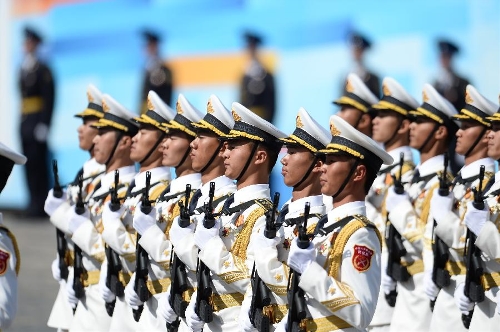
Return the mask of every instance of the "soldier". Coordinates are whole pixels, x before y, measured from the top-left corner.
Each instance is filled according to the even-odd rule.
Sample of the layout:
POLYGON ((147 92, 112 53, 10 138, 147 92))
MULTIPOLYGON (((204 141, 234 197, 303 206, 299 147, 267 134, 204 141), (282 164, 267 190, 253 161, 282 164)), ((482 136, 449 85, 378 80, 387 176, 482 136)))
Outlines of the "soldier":
POLYGON ((28 217, 44 217, 44 201, 49 188, 49 179, 51 178, 48 167, 49 163, 49 150, 47 142, 52 118, 55 96, 53 75, 48 65, 38 58, 37 52, 38 48, 43 41, 41 36, 29 26, 24 29, 25 41, 24 46, 25 56, 21 67, 19 85, 21 97, 21 112, 20 131, 23 153, 29 158, 25 168, 25 172, 30 198, 27 211, 28 217))
POLYGON ((225 143, 224 157, 225 175, 236 182, 237 191, 226 201, 223 211, 223 215, 217 218, 213 227, 207 229, 203 223, 197 223, 194 238, 196 246, 200 249, 199 259, 210 271, 213 293, 210 301, 213 311, 213 321, 205 323, 198 315, 197 292, 194 293, 186 310, 186 321, 189 327, 195 331, 210 331, 237 330, 240 311, 244 295, 249 287, 251 268, 254 264, 254 246, 252 240, 258 232, 262 232, 266 222, 266 212, 272 209, 270 198, 269 175, 277 159, 281 144, 276 140, 286 136, 270 123, 264 120, 242 105, 235 102, 232 106, 232 112, 235 123, 225 143))
POLYGON ((370 107, 378 102, 378 98, 374 95, 357 75, 351 72, 347 77, 343 95, 332 103, 342 107, 336 114, 362 133, 370 137, 372 134, 372 116, 369 111, 370 107))
MULTIPOLYGON (((89 84, 87 91, 88 104, 86 109, 74 116, 81 118, 83 122, 78 128, 79 149, 89 152, 91 158, 87 160, 77 174, 74 181, 62 192, 62 196, 58 198, 54 196, 54 190, 49 191, 44 208, 51 220, 55 219, 62 218, 63 222, 71 208, 73 208, 76 203, 79 191, 78 180, 80 174, 83 178, 82 189, 82 198, 85 199, 99 181, 101 176, 105 170, 105 166, 97 162, 94 157, 94 145, 93 140, 97 133, 97 129, 91 126, 104 116, 102 105, 102 94, 94 85, 89 84)), ((60 260, 63 260, 66 267, 71 269, 71 257, 74 257, 73 243, 69 237, 65 237, 66 247, 66 256, 62 257, 58 257, 53 261, 51 266, 54 279, 59 282, 60 288, 49 318, 47 326, 63 330, 68 330, 71 324, 71 320, 73 316, 72 311, 66 296, 66 282, 67 276, 61 273, 60 266, 60 260)), ((64 230, 57 230, 63 232, 62 237, 64 234, 64 230)))
MULTIPOLYGON (((20 267, 20 254, 16 239, 13 234, 3 225, 3 216, 0 212, 0 329, 4 330, 9 328, 16 316, 18 304, 17 305, 18 298, 17 294, 18 290, 18 282, 17 278, 20 267)), ((15 164, 22 165, 26 163, 26 157, 14 151, 0 142, 0 194, 3 190, 15 164)))
POLYGON ((466 302, 458 308, 455 304, 454 296, 462 296, 466 269, 464 262, 463 251, 465 246, 466 228, 463 222, 463 217, 467 209, 467 203, 473 200, 472 188, 479 186, 480 165, 485 165, 485 176, 481 185, 483 189, 495 170, 494 160, 487 157, 487 136, 491 124, 485 118, 492 115, 497 109, 496 105, 480 94, 472 85, 468 85, 466 91, 466 105, 459 113, 451 118, 461 121, 461 125, 456 135, 457 139, 455 151, 465 157, 465 164, 452 183, 452 192, 447 196, 441 196, 435 191, 431 199, 430 211, 436 223, 434 234, 442 240, 449 247, 448 258, 446 269, 451 276, 449 285, 442 288, 437 296, 430 326, 430 330, 441 330, 466 331, 461 316, 461 311, 467 314, 473 305, 466 302))
MULTIPOLYGON (((498 262, 500 258, 500 234, 498 230, 499 215, 500 207, 499 203, 500 187, 500 172, 497 172, 492 178, 494 182, 485 194, 485 208, 482 210, 475 208, 473 204, 467 203, 467 211, 464 217, 464 221, 468 229, 477 236, 475 244, 482 252, 482 266, 484 266, 484 273, 481 277, 485 292, 484 301, 476 303, 470 325, 469 331, 495 331, 500 323, 500 293, 498 289, 500 285, 498 277, 500 273, 498 262)), ((498 160, 500 159, 500 108, 493 116, 488 118, 491 123, 491 130, 488 136, 488 157, 498 160)), ((466 296, 461 298, 466 302, 471 302, 466 296)))
POLYGON ((262 37, 256 34, 247 31, 244 35, 247 45, 247 49, 250 60, 240 83, 240 103, 268 122, 272 122, 274 117, 276 106, 276 97, 274 77, 262 64, 258 57, 258 48, 262 43, 262 37))
POLYGON ((173 77, 170 69, 161 58, 159 50, 161 39, 157 33, 149 30, 144 30, 143 35, 146 41, 146 45, 145 49, 147 58, 146 61, 142 86, 141 97, 141 103, 140 108, 141 114, 145 113, 148 109, 147 99, 150 90, 155 91, 165 104, 170 104, 171 102, 173 86, 173 77))
POLYGON ((130 157, 130 150, 132 143, 132 138, 137 132, 138 128, 136 123, 130 120, 134 115, 127 110, 109 95, 104 94, 102 98, 104 117, 92 125, 98 132, 94 139, 94 156, 97 162, 106 166, 106 173, 101 177, 99 182, 87 196, 86 202, 80 196, 74 208, 70 209, 64 219, 53 220, 55 226, 64 231, 70 236, 75 245, 75 257, 73 269, 73 273, 69 275, 66 288, 69 302, 76 310, 69 330, 108 330, 110 325, 110 318, 104 309, 105 305, 99 291, 100 268, 105 256, 105 244, 101 234, 103 230, 102 215, 104 205, 110 198, 111 191, 114 190, 114 171, 119 170, 120 180, 117 190, 118 197, 123 198, 135 174, 135 167, 130 157))
MULTIPOLYGON (((136 254, 135 233, 133 229, 133 216, 137 210, 137 206, 145 194, 146 178, 146 172, 150 173, 150 185, 147 197, 154 202, 168 185, 171 178, 169 168, 162 166, 162 144, 166 138, 166 134, 162 124, 174 118, 174 111, 167 106, 154 91, 150 91, 148 98, 148 111, 140 116, 133 119, 139 124, 139 131, 132 139, 130 154, 131 160, 140 165, 139 173, 135 175, 129 187, 122 206, 117 211, 112 211, 109 204, 105 204, 102 216, 102 223, 103 227, 102 238, 111 249, 119 256, 121 268, 120 275, 124 277, 120 282, 133 285, 132 275, 136 268, 134 259, 136 254)), ((102 298, 107 304, 116 301, 109 331, 135 331, 139 328, 130 314, 130 310, 122 295, 117 297, 106 284, 109 261, 105 261, 101 266, 101 272, 99 282, 99 287, 102 298)))
MULTIPOLYGON (((417 167, 406 191, 397 194, 394 187, 389 188, 385 201, 385 207, 391 224, 401 236, 405 254, 389 261, 399 263, 402 267, 405 281, 398 282, 396 306, 392 317, 391 330, 409 330, 422 331, 427 330, 431 316, 430 299, 426 295, 427 289, 423 281, 432 276, 432 256, 423 257, 423 245, 431 242, 424 241, 424 232, 428 232, 432 237, 433 220, 429 213, 429 204, 434 189, 440 185, 440 179, 452 178, 450 173, 443 175, 444 154, 459 126, 449 118, 457 113, 453 106, 430 85, 426 84, 423 89, 423 104, 415 110, 408 112, 412 121, 410 128, 410 146, 420 152, 420 163, 417 167)), ((432 254, 432 250, 426 252, 432 254)))
POLYGON ((326 331, 339 330, 350 331, 366 329, 373 316, 380 287, 380 268, 381 236, 377 229, 365 216, 365 197, 382 164, 391 165, 393 161, 392 157, 380 148, 378 144, 368 137, 355 129, 336 115, 330 118, 331 143, 317 153, 325 156, 320 179, 322 193, 333 197, 334 209, 318 222, 312 242, 306 249, 299 248, 296 239, 292 242, 288 258, 288 266, 301 275, 299 287, 306 292, 307 318, 301 322, 300 327, 308 331, 326 331))

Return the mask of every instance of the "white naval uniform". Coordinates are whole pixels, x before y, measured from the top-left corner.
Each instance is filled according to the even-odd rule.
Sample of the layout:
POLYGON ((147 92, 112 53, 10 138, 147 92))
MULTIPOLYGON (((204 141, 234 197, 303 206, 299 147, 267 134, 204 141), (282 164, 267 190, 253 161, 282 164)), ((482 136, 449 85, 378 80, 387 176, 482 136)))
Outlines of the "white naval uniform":
MULTIPOLYGON (((412 176, 413 158, 411 149, 407 146, 403 146, 388 152, 396 163, 392 165, 382 165, 378 175, 374 181, 366 198, 366 217, 375 224, 380 233, 384 235, 386 231, 386 221, 384 203, 388 188, 394 184, 391 175, 399 177, 400 167, 399 165, 400 153, 404 152, 404 161, 406 166, 403 172, 403 181, 407 188, 412 176)), ((374 316, 368 328, 370 330, 375 329, 380 332, 388 331, 393 314, 394 308, 389 306, 385 298, 384 290, 380 290, 379 295, 374 316)), ((384 238, 383 237, 382 244, 381 262, 384 262, 383 267, 388 259, 388 253, 384 238)))
MULTIPOLYGON (((433 220, 429 212, 429 203, 434 189, 439 186, 439 177, 443 171, 444 163, 444 155, 439 155, 431 158, 416 167, 422 180, 411 184, 407 191, 410 199, 402 202, 395 206, 389 216, 392 224, 401 235, 403 240, 403 244, 407 252, 402 261, 411 276, 408 281, 398 282, 397 288, 398 294, 390 327, 390 331, 428 331, 432 313, 430 309, 430 299, 425 295, 424 274, 424 261, 423 257, 424 243, 424 235, 427 225, 432 237, 433 220)), ((431 255, 429 269, 433 268, 432 251, 429 251, 431 255)))
MULTIPOLYGON (((47 323, 48 326, 56 329, 69 330, 73 316, 73 312, 67 298, 66 285, 66 281, 62 280, 60 284, 59 290, 47 323)), ((105 166, 96 162, 95 158, 92 158, 84 163, 82 171, 83 182, 82 189, 82 198, 86 200, 88 193, 92 192, 95 186, 100 180, 101 177, 105 170, 105 166)), ((56 211, 51 218, 67 218, 64 215, 73 207, 77 200, 79 189, 78 184, 75 182, 68 185, 67 190, 67 194, 68 200, 60 207, 56 211)), ((70 236, 66 236, 67 246, 67 252, 69 252, 70 257, 74 257, 73 244, 70 236)), ((68 272, 72 271, 72 266, 68 263, 68 272)))
MULTIPOLYGON (((262 280, 272 292, 273 298, 271 302, 275 318, 274 327, 286 315, 287 309, 287 288, 289 273, 289 268, 286 264, 291 243, 297 237, 296 233, 296 221, 292 223, 291 219, 297 219, 301 224, 303 221, 303 216, 306 201, 310 203, 310 210, 307 225, 308 234, 313 232, 318 221, 326 212, 326 208, 323 201, 323 195, 305 197, 294 201, 289 200, 283 206, 288 206, 288 212, 279 218, 284 220, 283 226, 277 235, 280 239, 280 243, 275 247, 255 247, 255 265, 259 276, 262 280)), ((247 296, 252 296, 252 292, 247 292, 247 296)), ((271 330, 275 330, 272 325, 271 330)), ((258 235, 263 236, 262 232, 258 235)))
POLYGON ((351 331, 365 330, 372 319, 376 308, 381 279, 380 271, 381 237, 375 226, 366 220, 365 201, 356 201, 336 207, 327 214, 328 219, 322 228, 324 229, 347 217, 349 221, 340 231, 338 226, 325 235, 317 234, 312 241, 317 251, 316 259, 302 273, 299 285, 306 293, 306 300, 308 312, 307 331, 330 331, 334 330, 351 331))
POLYGON ((500 276, 500 235, 499 231, 500 221, 500 211, 499 194, 493 195, 489 195, 500 190, 500 172, 495 173, 495 182, 486 193, 486 204, 490 211, 489 220, 486 221, 477 238, 475 244, 482 252, 482 265, 485 273, 492 277, 488 280, 494 280, 489 289, 485 290, 485 300, 475 305, 469 331, 497 331, 500 325, 500 314, 496 312, 498 295, 499 290, 500 276))
MULTIPOLYGON (((133 227, 133 216, 137 205, 141 200, 143 195, 140 192, 145 188, 146 182, 146 171, 136 174, 133 181, 135 185, 130 192, 129 196, 125 198, 123 205, 124 209, 123 213, 119 219, 103 221, 104 228, 102 234, 103 240, 119 255, 122 268, 121 273, 129 278, 135 270, 136 256, 136 232, 133 227)), ((138 331, 139 325, 133 318, 132 311, 125 302, 124 297, 117 297, 109 331, 123 332, 128 331, 138 331)), ((151 174, 150 184, 151 186, 148 195, 149 199, 155 200, 157 196, 161 194, 168 184, 171 178, 169 168, 163 167, 157 167, 149 170, 151 174)), ((106 258, 101 267, 101 273, 106 273, 108 263, 106 258)), ((141 314, 146 316, 146 310, 141 314)))
POLYGON ((5 227, 3 224, 3 216, 0 212, 0 330, 4 330, 8 328, 15 319, 18 307, 18 275, 20 262, 19 251, 15 238, 5 227))
MULTIPOLYGON (((252 245, 252 239, 256 233, 264 229, 266 220, 264 212, 271 208, 269 184, 255 184, 243 188, 234 192, 234 201, 230 206, 231 208, 254 199, 266 200, 266 204, 255 203, 240 213, 235 213, 231 215, 224 215, 220 217, 219 237, 215 237, 209 240, 204 249, 199 252, 199 259, 204 262, 211 271, 214 290, 214 306, 213 321, 204 326, 203 331, 238 331, 238 321, 242 300, 250 284, 250 276, 254 262, 254 249, 252 245)), ((190 300, 194 302, 197 298, 193 295, 190 300)), ((204 227, 201 223, 196 227, 204 227)))
MULTIPOLYGON (((105 249, 104 242, 101 235, 102 227, 101 215, 105 202, 109 202, 109 188, 114 185, 114 172, 109 172, 102 176, 99 188, 89 195, 88 206, 91 218, 85 222, 72 234, 72 241, 82 249, 82 258, 83 266, 86 272, 88 285, 84 289, 84 295, 79 302, 70 327, 70 331, 83 331, 108 330, 111 319, 108 315, 105 309, 105 303, 100 294, 98 287, 98 283, 101 265, 105 258, 105 249)), ((136 173, 134 165, 118 168, 120 175, 120 184, 125 185, 117 191, 120 196, 124 195, 128 186, 136 173)), ((68 227, 68 222, 66 218, 64 224, 57 223, 55 226, 61 229, 61 227, 68 227)), ((72 281, 73 276, 72 272, 67 280, 72 281)))
MULTIPOLYGON (((476 179, 472 183, 456 184, 453 189, 453 196, 458 207, 454 207, 442 220, 437 220, 438 223, 435 229, 435 234, 441 238, 449 248, 449 260, 447 264, 450 268, 451 280, 450 285, 441 289, 436 300, 430 326, 430 331, 439 331, 443 330, 456 331, 467 331, 463 325, 461 317, 461 313, 454 300, 454 293, 456 286, 460 283, 465 281, 465 263, 463 255, 467 228, 463 222, 467 203, 473 201, 472 187, 477 187, 480 182, 476 179)), ((463 167, 459 173, 464 180, 479 175, 479 170, 481 165, 485 165, 485 178, 483 184, 486 184, 490 176, 493 175, 495 165, 493 160, 489 158, 483 158, 463 167)))

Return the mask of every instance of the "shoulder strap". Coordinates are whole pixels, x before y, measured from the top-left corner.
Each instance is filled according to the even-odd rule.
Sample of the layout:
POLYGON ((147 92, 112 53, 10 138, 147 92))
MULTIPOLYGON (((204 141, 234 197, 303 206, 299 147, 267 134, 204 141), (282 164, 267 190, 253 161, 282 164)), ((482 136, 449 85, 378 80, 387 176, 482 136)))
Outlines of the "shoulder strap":
POLYGON ((11 240, 14 248, 14 252, 16 257, 16 264, 15 268, 16 274, 17 276, 19 274, 21 261, 20 253, 17 241, 14 235, 8 228, 3 225, 1 227, 0 225, 0 230, 1 230, 5 231, 7 235, 11 240))

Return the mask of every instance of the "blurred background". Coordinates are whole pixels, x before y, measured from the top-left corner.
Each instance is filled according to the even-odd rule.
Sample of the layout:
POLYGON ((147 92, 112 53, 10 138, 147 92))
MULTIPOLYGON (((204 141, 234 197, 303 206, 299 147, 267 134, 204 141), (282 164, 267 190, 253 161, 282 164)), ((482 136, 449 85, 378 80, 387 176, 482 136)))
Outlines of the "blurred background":
MULTIPOLYGON (((396 79, 420 102, 423 83, 433 82, 440 73, 438 39, 447 38, 461 48, 453 59, 455 71, 467 79, 487 98, 497 103, 500 91, 500 0, 430 0, 410 1, 388 0, 369 1, 293 0, 1 0, 0 7, 0 140, 21 151, 19 130, 20 112, 19 72, 23 58, 24 27, 28 25, 37 30, 43 38, 38 54, 51 68, 55 84, 55 105, 48 141, 52 156, 58 160, 61 184, 69 183, 88 156, 79 149, 76 130, 81 121, 72 116, 87 106, 86 88, 90 82, 134 112, 139 113, 144 71, 147 62, 143 29, 154 30, 160 37, 159 54, 171 71, 173 79, 173 95, 169 105, 174 106, 178 93, 183 93, 191 103, 204 112, 209 95, 214 93, 229 107, 240 98, 240 83, 247 66, 246 43, 243 33, 249 30, 261 37, 260 58, 264 66, 274 77, 276 105, 273 123, 287 134, 294 129, 296 112, 302 105, 327 128, 329 116, 338 110, 331 100, 340 96, 345 76, 355 67, 348 36, 353 32, 361 33, 372 43, 364 56, 364 65, 380 77, 390 76, 396 79)), ((0 199, 0 208, 24 209, 28 203, 27 187, 22 167, 16 167, 0 199)), ((273 171, 273 191, 279 191, 287 198, 289 190, 280 184, 280 164, 273 171)))

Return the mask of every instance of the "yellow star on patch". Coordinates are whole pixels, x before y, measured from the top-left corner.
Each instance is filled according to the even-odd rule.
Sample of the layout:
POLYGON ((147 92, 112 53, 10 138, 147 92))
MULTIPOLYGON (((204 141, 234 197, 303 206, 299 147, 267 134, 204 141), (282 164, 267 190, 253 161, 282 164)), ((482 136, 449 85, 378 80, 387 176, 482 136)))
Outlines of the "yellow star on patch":
POLYGON ((170 251, 168 250, 164 250, 163 254, 164 256, 168 256, 170 253, 170 251))
POLYGON ((225 268, 229 268, 231 266, 231 262, 228 260, 224 262, 223 265, 225 268))
POLYGON ((334 295, 336 291, 336 290, 333 286, 328 289, 328 293, 331 295, 334 295))
POLYGON ((129 249, 130 245, 127 243, 126 243, 123 245, 124 249, 129 249))
POLYGON ((279 274, 277 274, 273 277, 275 278, 277 282, 281 282, 283 279, 283 275, 278 273, 279 274))
POLYGON ((94 248, 97 248, 95 249, 99 248, 99 244, 97 242, 95 245, 94 243, 94 248))

